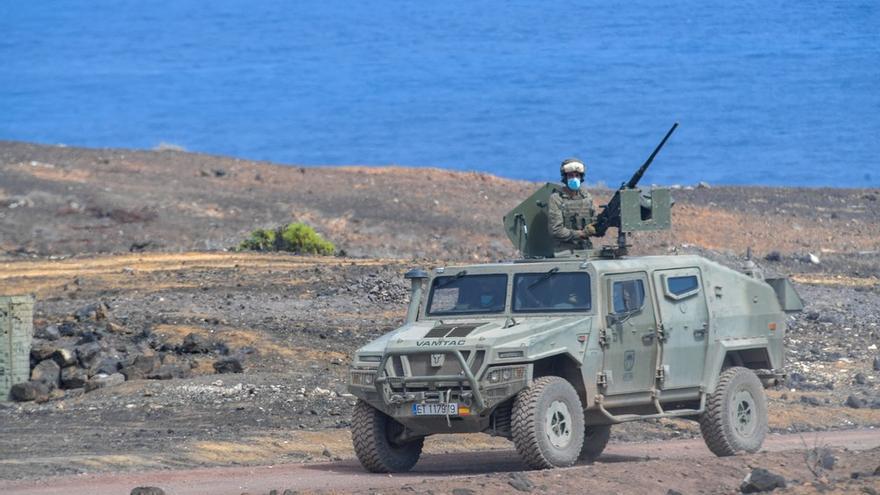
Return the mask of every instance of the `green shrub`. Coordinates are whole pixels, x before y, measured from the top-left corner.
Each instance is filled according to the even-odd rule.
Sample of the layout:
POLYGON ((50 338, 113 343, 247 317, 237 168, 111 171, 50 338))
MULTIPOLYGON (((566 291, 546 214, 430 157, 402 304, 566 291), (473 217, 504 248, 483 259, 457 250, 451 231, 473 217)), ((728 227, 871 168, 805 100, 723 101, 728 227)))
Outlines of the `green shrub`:
POLYGON ((293 223, 276 229, 258 229, 250 233, 250 237, 241 243, 237 249, 242 250, 273 251, 284 251, 307 254, 333 255, 336 247, 330 242, 324 239, 308 225, 301 223, 293 223))

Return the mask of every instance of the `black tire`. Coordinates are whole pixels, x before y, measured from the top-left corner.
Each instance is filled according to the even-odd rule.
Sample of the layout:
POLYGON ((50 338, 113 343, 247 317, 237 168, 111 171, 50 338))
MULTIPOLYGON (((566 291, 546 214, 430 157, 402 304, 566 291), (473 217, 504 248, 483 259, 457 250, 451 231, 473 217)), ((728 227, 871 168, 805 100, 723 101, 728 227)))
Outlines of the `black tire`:
POLYGON ((579 456, 579 460, 591 462, 598 458, 604 450, 610 440, 611 425, 592 425, 585 428, 584 442, 579 456))
POLYGON ((403 426, 392 418, 359 399, 353 412, 352 436, 355 453, 363 467, 369 471, 376 473, 405 472, 410 470, 418 462, 423 448, 424 438, 420 438, 403 444, 395 444, 391 439, 396 434, 403 430, 403 426))
POLYGON ((734 455, 740 452, 754 453, 760 449, 767 432, 767 402, 763 387, 759 379, 751 370, 741 367, 733 367, 724 371, 720 376, 714 392, 707 398, 706 408, 699 421, 702 435, 707 446, 715 455, 721 457, 734 455))
POLYGON ((520 456, 527 465, 534 469, 545 469, 570 466, 577 461, 583 444, 584 432, 584 416, 581 402, 574 388, 564 378, 553 376, 536 378, 531 386, 519 393, 515 399, 512 412, 512 431, 513 441, 520 456))

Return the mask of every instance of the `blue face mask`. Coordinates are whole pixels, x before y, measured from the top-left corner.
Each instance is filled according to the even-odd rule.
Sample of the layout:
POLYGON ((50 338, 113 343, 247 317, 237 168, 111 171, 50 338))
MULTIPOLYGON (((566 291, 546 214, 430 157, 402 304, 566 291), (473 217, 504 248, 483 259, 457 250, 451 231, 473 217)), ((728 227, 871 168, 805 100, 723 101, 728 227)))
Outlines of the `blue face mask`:
POLYGON ((493 300, 494 299, 492 295, 481 295, 480 300, 481 306, 484 307, 488 307, 492 304, 493 300))
POLYGON ((573 190, 577 190, 579 189, 581 184, 581 180, 576 177, 572 177, 574 178, 569 178, 567 181, 567 185, 569 189, 573 190))

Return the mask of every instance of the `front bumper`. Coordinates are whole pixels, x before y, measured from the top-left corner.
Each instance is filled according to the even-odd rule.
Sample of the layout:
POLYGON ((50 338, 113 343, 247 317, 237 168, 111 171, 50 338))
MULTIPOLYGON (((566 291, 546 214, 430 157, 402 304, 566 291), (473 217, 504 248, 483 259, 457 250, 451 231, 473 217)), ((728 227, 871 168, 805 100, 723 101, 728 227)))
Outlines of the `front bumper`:
POLYGON ((522 390, 531 378, 531 365, 521 365, 519 379, 498 383, 481 382, 478 377, 483 377, 499 367, 489 367, 484 351, 477 350, 402 348, 386 350, 377 368, 353 368, 349 389, 351 393, 408 426, 420 425, 419 430, 442 427, 442 431, 483 431, 488 416, 495 406, 522 390), (444 403, 458 403, 460 414, 445 416, 414 415, 413 404, 444 403), (435 370, 424 366, 430 355, 445 354, 447 363, 456 363, 457 366, 444 366, 435 370), (371 383, 365 383, 364 375, 374 372, 371 383), (423 366, 409 364, 418 362, 420 358, 423 366))

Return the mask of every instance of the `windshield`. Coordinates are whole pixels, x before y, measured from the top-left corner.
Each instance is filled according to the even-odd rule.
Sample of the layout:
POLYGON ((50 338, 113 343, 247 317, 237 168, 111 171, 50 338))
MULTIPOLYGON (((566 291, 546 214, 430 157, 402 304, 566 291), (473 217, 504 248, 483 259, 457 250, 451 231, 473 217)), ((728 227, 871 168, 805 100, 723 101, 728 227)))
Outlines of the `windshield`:
POLYGON ((513 312, 571 312, 590 311, 591 305, 590 276, 583 272, 560 272, 551 270, 546 272, 516 274, 514 280, 513 312))
POLYGON ((427 314, 432 315, 446 315, 492 313, 498 313, 503 312, 505 308, 507 288, 507 275, 502 274, 480 275, 466 275, 464 271, 456 275, 435 277, 431 285, 431 290, 428 301, 427 314))

